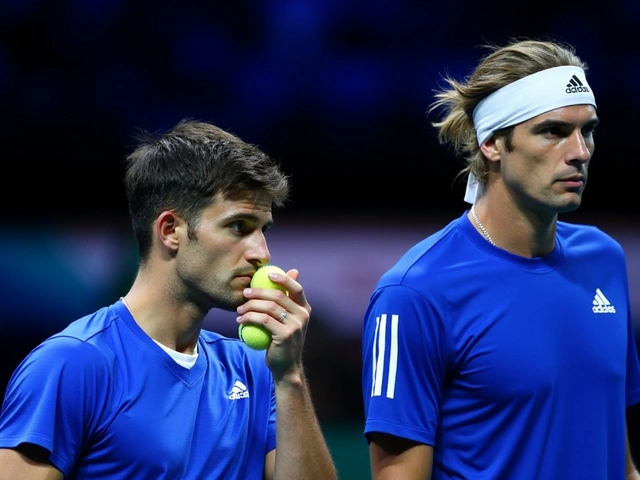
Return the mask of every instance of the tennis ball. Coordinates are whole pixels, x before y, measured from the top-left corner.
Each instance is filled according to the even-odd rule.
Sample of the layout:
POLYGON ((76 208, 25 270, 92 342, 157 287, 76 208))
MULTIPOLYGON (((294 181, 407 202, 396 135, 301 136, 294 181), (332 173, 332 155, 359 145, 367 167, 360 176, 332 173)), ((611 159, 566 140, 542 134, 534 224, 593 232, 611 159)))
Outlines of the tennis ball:
POLYGON ((251 348, 257 350, 266 350, 270 345, 272 339, 271 334, 266 328, 260 325, 248 324, 239 324, 239 338, 251 348))
MULTIPOLYGON (((251 348, 257 350, 266 350, 269 346, 272 340, 271 333, 264 327, 260 325, 250 324, 241 324, 239 327, 239 338, 251 348)), ((288 292, 281 286, 272 282, 268 277, 269 272, 276 272, 286 274, 282 269, 274 265, 264 265, 258 269, 252 278, 249 286, 256 288, 278 289, 286 293, 288 292)))
POLYGON ((287 274, 282 269, 274 265, 268 265, 270 264, 259 267, 251 279, 250 286, 257 288, 278 289, 286 293, 287 293, 286 289, 280 285, 274 283, 269 279, 268 274, 272 272, 287 274))

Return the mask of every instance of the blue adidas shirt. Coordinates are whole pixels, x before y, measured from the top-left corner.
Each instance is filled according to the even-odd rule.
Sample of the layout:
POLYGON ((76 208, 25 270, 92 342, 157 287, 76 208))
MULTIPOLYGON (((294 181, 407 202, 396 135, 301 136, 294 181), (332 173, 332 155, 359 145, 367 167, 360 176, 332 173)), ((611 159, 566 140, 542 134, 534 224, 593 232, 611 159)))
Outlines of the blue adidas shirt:
POLYGON ((522 258, 490 245, 472 226, 465 214, 412 248, 380 280, 371 297, 363 328, 363 393, 365 409, 365 438, 372 432, 382 432, 434 446, 433 480, 454 479, 625 479, 625 407, 640 401, 640 371, 631 319, 625 257, 619 244, 597 228, 558 222, 555 250, 544 258, 522 258))
POLYGON ((70 479, 130 480, 155 479, 197 480, 214 479, 262 479, 265 455, 275 447, 275 396, 271 374, 265 364, 265 352, 252 351, 241 341, 202 331, 198 343, 199 356, 191 370, 181 367, 139 328, 121 301, 73 323, 63 331, 46 340, 25 358, 10 380, 0 416, 0 447, 11 448, 28 441, 51 451, 50 461, 70 479))

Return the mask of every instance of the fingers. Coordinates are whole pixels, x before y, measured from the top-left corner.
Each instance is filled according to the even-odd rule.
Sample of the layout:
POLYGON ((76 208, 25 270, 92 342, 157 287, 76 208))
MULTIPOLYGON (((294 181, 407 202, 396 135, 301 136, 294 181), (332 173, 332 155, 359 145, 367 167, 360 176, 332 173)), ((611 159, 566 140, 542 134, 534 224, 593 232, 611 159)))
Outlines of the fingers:
POLYGON ((254 289, 250 292, 245 291, 245 295, 247 302, 237 308, 237 313, 242 316, 242 319, 268 326, 269 323, 274 322, 285 324, 289 324, 308 321, 309 315, 309 311, 305 308, 297 304, 283 294, 282 298, 275 298, 272 300, 265 298, 268 295, 262 295, 264 289, 254 289))
POLYGON ((279 289, 257 288, 247 288, 242 292, 247 301, 236 309, 239 315, 237 319, 238 323, 250 323, 262 325, 272 333, 272 341, 267 351, 266 362, 273 375, 276 382, 294 381, 299 378, 303 346, 310 317, 311 307, 306 299, 302 285, 297 280, 300 273, 296 270, 289 270, 286 275, 275 273, 268 273, 271 281, 284 287, 287 293, 279 289))
POLYGON ((299 271, 296 269, 291 269, 287 271, 287 276, 288 276, 294 280, 296 280, 297 281, 299 277, 299 271))
POLYGON ((306 299, 303 288, 297 281, 299 274, 298 270, 292 269, 285 275, 277 273, 269 273, 269 278, 275 283, 284 287, 287 290, 287 294, 278 289, 258 288, 246 288, 243 292, 247 302, 237 308, 238 318, 238 323, 254 323, 261 324, 272 331, 277 328, 277 323, 293 325, 297 323, 304 327, 309 320, 311 308, 306 299))
POLYGON ((290 269, 286 275, 275 272, 269 272, 269 278, 272 282, 285 288, 287 292, 286 297, 279 289, 272 289, 250 288, 244 291, 245 297, 249 299, 255 298, 259 298, 267 300, 271 300, 282 305, 285 309, 290 310, 294 303, 304 308, 309 312, 311 310, 306 298, 303 287, 297 280, 300 272, 296 269, 290 269), (287 301, 289 298, 293 303, 287 301))
POLYGON ((299 304, 304 306, 307 302, 302 285, 297 281, 299 277, 299 271, 296 269, 290 269, 285 275, 275 272, 269 272, 268 276, 272 282, 285 288, 291 298, 299 304))

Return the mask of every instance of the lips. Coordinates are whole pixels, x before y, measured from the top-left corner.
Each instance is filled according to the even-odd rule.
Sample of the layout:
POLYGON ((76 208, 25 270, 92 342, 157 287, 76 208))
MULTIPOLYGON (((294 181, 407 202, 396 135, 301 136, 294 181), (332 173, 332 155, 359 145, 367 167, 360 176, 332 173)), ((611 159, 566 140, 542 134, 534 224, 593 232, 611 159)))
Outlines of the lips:
POLYGON ((579 188, 584 187, 585 177, 581 175, 573 175, 571 176, 565 177, 558 180, 561 183, 568 188, 579 188))
POLYGON ((249 283, 250 283, 252 277, 254 273, 255 272, 247 272, 249 273, 245 273, 237 275, 236 278, 238 278, 243 282, 248 284, 249 283))
POLYGON ((564 182, 579 182, 584 183, 584 176, 582 175, 570 175, 572 176, 565 177, 560 179, 559 181, 564 182))

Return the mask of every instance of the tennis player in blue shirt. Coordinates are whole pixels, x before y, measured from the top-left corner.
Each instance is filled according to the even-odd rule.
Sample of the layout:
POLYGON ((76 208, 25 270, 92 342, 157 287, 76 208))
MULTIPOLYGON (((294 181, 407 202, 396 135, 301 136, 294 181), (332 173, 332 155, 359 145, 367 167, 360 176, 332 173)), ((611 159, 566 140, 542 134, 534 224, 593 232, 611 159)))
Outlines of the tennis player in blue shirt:
POLYGON ((371 297, 363 328, 363 393, 366 415, 364 433, 369 444, 372 473, 375 480, 460 480, 529 480, 640 479, 630 455, 626 429, 626 408, 640 401, 640 371, 631 318, 625 254, 618 242, 596 227, 560 222, 557 215, 578 209, 586 183, 588 166, 594 152, 594 132, 598 123, 595 96, 585 74, 586 66, 570 45, 526 39, 492 47, 465 81, 446 78, 447 87, 438 92, 432 109, 445 111, 436 125, 441 140, 466 159, 467 190, 465 199, 472 207, 439 231, 413 246, 379 281, 371 297))
POLYGON ((210 124, 185 120, 161 137, 144 136, 128 160, 126 187, 134 233, 139 248, 140 266, 131 289, 122 298, 73 323, 35 348, 18 367, 9 383, 0 416, 0 480, 108 479, 113 480, 301 479, 334 480, 337 474, 316 418, 300 357, 311 310, 295 269, 271 278, 289 291, 248 288, 255 269, 271 260, 264 233, 273 225, 272 205, 282 205, 289 193, 289 181, 267 154, 210 124), (243 342, 201 329, 205 316, 213 307, 238 311, 238 322, 264 325, 274 337, 266 352, 249 349, 243 342))

